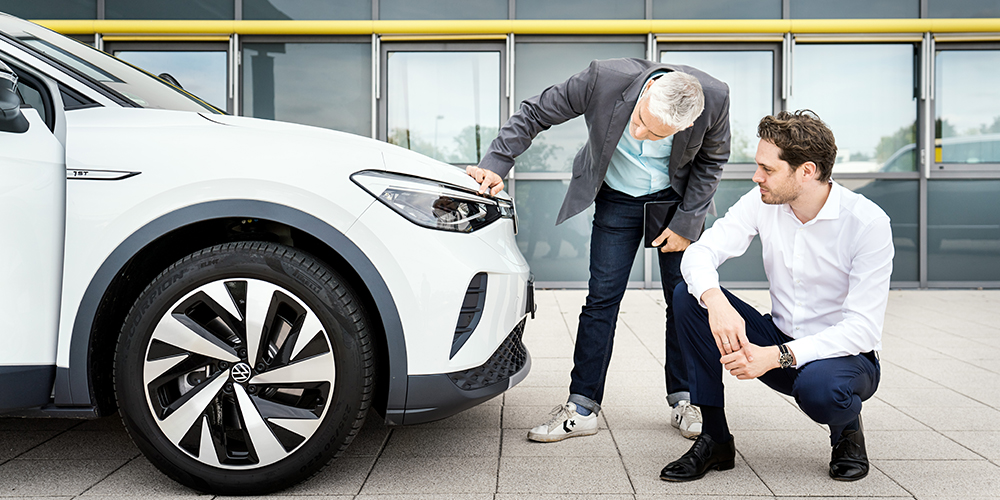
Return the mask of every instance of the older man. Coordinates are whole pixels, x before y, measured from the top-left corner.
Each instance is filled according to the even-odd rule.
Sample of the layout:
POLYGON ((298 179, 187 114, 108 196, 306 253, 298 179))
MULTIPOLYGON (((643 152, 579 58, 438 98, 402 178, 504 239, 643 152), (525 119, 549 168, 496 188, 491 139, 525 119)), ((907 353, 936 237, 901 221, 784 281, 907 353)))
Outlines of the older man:
MULTIPOLYGON (((660 246, 659 260, 665 300, 671 304, 674 286, 681 281, 679 266, 684 249, 700 235, 730 149, 729 94, 727 85, 694 68, 636 59, 593 61, 587 69, 523 102, 519 111, 505 123, 478 166, 466 169, 481 185, 480 191, 495 194, 504 187, 502 179, 540 131, 583 114, 589 129, 588 141, 574 158, 572 179, 558 216, 557 225, 596 203, 591 244, 589 293, 580 316, 568 402, 555 408, 549 421, 530 430, 528 439, 547 442, 596 433, 620 302, 626 288, 631 267, 643 234, 644 204, 655 201, 677 202, 668 226, 652 243, 660 246)), ((666 374, 667 401, 672 407, 672 422, 686 437, 695 438, 700 431, 700 414, 690 403, 686 368, 678 348, 672 307, 666 308, 666 374)))

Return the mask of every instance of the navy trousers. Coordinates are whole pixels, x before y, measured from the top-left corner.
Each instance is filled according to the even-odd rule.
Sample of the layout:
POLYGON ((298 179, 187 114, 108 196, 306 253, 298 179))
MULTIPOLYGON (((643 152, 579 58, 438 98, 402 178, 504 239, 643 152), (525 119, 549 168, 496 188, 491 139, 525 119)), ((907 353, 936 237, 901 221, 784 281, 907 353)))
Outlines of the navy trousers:
MULTIPOLYGON (((574 367, 571 373, 570 401, 593 411, 599 411, 604 392, 607 372, 612 352, 616 324, 620 303, 626 290, 631 270, 637 251, 642 243, 644 206, 647 201, 680 201, 682 197, 670 188, 642 197, 633 197, 614 190, 604 184, 596 197, 594 222, 591 238, 589 292, 580 315, 574 354, 574 367)), ((666 341, 665 380, 669 403, 673 404, 682 399, 689 399, 686 369, 678 344, 672 304, 675 285, 683 281, 680 271, 680 262, 684 252, 657 252, 664 295, 667 304, 665 329, 666 341)))
MULTIPOLYGON (((857 420, 862 408, 862 402, 870 398, 877 388, 880 377, 879 361, 873 353, 817 360, 800 368, 774 369, 761 376, 759 380, 782 394, 793 396, 801 409, 816 422, 829 425, 831 432, 831 444, 835 444, 844 429, 857 420)), ((674 304, 680 347, 687 362, 692 404, 724 408, 723 367, 720 362, 720 355, 709 326, 707 312, 689 292, 686 283, 681 282, 674 291, 674 304)), ((759 346, 770 346, 782 344, 793 340, 775 327, 770 315, 762 315, 749 305, 723 289, 726 296, 745 321, 748 341, 759 346)))

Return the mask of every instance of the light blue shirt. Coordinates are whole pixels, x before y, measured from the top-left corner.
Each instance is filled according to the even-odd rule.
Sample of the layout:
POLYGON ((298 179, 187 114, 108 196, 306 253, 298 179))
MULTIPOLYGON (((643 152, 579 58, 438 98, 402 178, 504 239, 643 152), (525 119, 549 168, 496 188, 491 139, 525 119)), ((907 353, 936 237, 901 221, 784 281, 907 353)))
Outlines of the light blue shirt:
MULTIPOLYGON (((613 153, 604 181, 614 190, 636 197, 658 192, 670 186, 668 166, 672 147, 673 136, 654 141, 645 140, 639 141, 632 137, 627 126, 613 153)), ((651 78, 659 75, 655 73, 651 78)))

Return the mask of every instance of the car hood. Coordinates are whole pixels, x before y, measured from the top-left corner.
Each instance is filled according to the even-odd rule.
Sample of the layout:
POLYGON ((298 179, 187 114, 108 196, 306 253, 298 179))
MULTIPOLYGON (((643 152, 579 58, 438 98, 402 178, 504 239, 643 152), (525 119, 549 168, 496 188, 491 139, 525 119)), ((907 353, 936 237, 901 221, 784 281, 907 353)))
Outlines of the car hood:
MULTIPOLYGON (((311 126, 239 116, 202 114, 203 118, 222 125, 243 128, 263 132, 277 139, 282 136, 293 137, 298 141, 311 138, 316 145, 318 154, 328 155, 331 147, 335 146, 375 150, 383 156, 384 171, 407 174, 439 181, 469 189, 477 190, 479 186, 471 177, 466 174, 464 168, 445 163, 388 143, 352 134, 311 126)), ((498 197, 505 199, 511 199, 507 193, 501 193, 498 197)))

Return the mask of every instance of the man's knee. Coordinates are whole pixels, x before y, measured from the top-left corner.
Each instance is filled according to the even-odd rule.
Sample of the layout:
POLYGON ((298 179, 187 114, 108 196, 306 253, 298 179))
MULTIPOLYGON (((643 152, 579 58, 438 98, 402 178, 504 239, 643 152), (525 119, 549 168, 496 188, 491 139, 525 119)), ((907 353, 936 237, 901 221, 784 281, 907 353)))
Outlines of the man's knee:
POLYGON ((675 314, 681 314, 681 311, 688 312, 692 310, 696 310, 701 307, 697 299, 692 296, 688 289, 687 283, 683 280, 675 286, 673 290, 673 303, 671 304, 675 309, 675 314))
POLYGON ((855 402, 856 396, 851 393, 837 377, 833 377, 821 370, 802 370, 796 380, 792 393, 803 412, 813 420, 821 424, 828 424, 834 420, 838 420, 837 416, 843 412, 851 409, 855 402))

